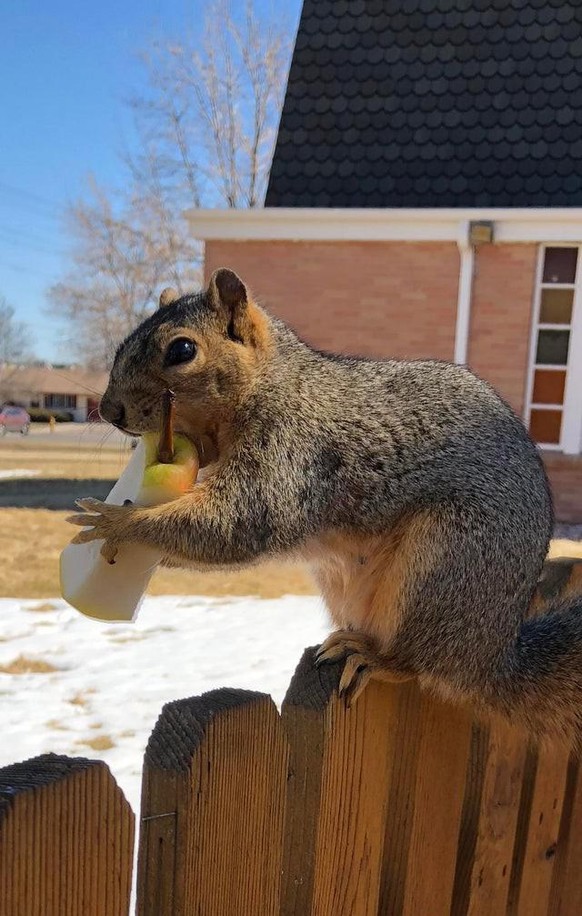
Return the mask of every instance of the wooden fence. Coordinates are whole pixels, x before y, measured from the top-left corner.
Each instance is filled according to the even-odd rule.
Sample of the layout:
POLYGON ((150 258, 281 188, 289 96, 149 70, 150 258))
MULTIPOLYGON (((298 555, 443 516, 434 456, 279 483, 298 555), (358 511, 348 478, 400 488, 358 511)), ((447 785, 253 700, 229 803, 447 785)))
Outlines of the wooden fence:
MULTIPOLYGON (((166 705, 154 729, 145 753, 137 880, 137 916, 401 916, 485 916, 580 916, 582 912, 582 772, 563 746, 530 747, 524 735, 502 722, 480 725, 467 713, 420 693, 414 682, 396 687, 372 683, 351 710, 337 696, 340 666, 314 667, 312 650, 307 650, 291 683, 280 715, 268 695, 226 688, 166 705)), ((128 916, 132 877, 133 815, 105 764, 85 759, 46 755, 0 770, 0 913, 4 916, 128 916)))

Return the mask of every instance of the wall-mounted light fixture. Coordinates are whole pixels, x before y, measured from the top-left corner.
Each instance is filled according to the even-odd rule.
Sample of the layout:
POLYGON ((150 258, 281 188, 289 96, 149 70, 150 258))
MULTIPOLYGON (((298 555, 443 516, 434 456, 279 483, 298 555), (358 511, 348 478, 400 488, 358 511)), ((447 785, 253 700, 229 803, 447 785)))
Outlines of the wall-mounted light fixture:
POLYGON ((492 243, 494 239, 494 223, 490 221, 472 221, 469 226, 469 241, 472 246, 482 245, 483 244, 492 243))

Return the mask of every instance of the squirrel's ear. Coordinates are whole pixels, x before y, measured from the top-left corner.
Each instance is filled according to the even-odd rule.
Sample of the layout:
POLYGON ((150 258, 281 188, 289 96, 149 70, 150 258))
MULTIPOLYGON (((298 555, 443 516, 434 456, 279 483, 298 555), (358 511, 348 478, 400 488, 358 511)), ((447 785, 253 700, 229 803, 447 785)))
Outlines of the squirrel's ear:
POLYGON ((241 341, 245 339, 246 334, 248 295, 246 287, 240 278, 232 270, 225 268, 220 268, 213 273, 210 279, 207 294, 208 300, 216 310, 226 312, 229 336, 241 341))
POLYGON ((169 306, 180 298, 179 294, 174 288, 168 287, 164 288, 160 294, 159 301, 159 308, 163 308, 169 306))

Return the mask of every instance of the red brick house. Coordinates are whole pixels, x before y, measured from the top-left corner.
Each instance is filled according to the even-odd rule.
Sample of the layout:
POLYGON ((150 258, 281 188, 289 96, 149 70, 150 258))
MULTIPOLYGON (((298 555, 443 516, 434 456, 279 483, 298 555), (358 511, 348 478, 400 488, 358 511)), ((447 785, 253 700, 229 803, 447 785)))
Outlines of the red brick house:
POLYGON ((262 302, 317 347, 365 355, 440 358, 466 363, 493 384, 520 414, 540 446, 553 484, 558 519, 582 522, 582 8, 579 3, 553 0, 304 0, 265 206, 255 211, 195 211, 190 215, 194 235, 206 241, 205 272, 228 265, 241 274, 262 302))

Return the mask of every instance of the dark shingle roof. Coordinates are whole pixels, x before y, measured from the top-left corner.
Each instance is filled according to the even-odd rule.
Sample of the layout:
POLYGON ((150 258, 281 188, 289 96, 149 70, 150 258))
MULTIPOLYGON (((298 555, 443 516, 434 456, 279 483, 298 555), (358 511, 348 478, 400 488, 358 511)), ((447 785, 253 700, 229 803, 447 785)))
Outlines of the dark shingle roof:
POLYGON ((266 200, 266 206, 317 207, 472 207, 582 206, 582 1, 566 0, 305 0, 298 33, 266 200))

